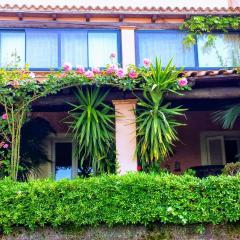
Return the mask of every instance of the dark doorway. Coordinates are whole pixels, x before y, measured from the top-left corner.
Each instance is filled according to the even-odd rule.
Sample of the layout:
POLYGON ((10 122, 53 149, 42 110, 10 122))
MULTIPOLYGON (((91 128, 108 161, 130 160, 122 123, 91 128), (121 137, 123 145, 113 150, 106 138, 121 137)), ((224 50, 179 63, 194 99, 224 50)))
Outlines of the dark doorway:
POLYGON ((58 180, 65 178, 70 179, 72 178, 72 143, 70 142, 58 142, 60 143, 55 143, 55 179, 58 180))

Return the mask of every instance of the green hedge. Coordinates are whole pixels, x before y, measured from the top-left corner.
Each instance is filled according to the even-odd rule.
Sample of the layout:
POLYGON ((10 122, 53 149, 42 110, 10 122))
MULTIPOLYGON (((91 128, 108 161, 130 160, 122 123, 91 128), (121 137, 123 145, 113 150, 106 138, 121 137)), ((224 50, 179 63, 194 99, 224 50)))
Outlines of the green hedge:
POLYGON ((211 223, 234 222, 240 220, 240 175, 234 176, 228 176, 210 177, 202 180, 188 175, 176 176, 171 174, 157 175, 138 173, 136 174, 128 174, 124 176, 105 176, 89 178, 89 179, 64 180, 56 182, 49 180, 37 180, 27 183, 16 183, 7 179, 0 181, 0 227, 4 232, 8 232, 15 226, 24 226, 32 228, 45 225, 56 226, 64 226, 68 225, 73 226, 105 224, 109 225, 120 224, 147 224, 153 222, 158 222, 180 224, 205 223, 211 223))

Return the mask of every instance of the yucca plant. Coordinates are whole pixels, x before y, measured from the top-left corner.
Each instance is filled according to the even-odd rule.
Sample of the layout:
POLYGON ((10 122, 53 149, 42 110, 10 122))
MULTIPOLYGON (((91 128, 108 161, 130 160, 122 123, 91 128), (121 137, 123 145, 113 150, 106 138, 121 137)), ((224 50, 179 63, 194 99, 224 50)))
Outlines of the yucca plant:
POLYGON ((232 129, 237 119, 239 118, 240 114, 240 104, 235 104, 237 105, 228 106, 226 109, 217 111, 213 114, 213 118, 214 122, 217 122, 221 124, 224 129, 228 129, 228 128, 232 129))
POLYGON ((108 157, 113 150, 114 137, 113 118, 114 120, 113 108, 110 106, 104 103, 105 98, 109 92, 102 93, 98 87, 90 87, 83 90, 82 88, 78 88, 76 94, 75 94, 79 104, 69 104, 72 106, 72 110, 69 112, 72 119, 70 123, 70 129, 73 135, 73 139, 76 143, 75 154, 80 162, 80 167, 81 167, 87 164, 92 168, 95 174, 109 169, 108 166, 109 161, 108 157))
POLYGON ((172 153, 172 148, 174 144, 178 139, 176 127, 184 125, 175 118, 184 115, 185 108, 177 107, 171 107, 171 103, 164 104, 163 102, 165 93, 170 91, 172 92, 176 92, 177 81, 180 70, 177 71, 171 60, 163 70, 161 62, 156 59, 155 65, 150 64, 151 75, 145 78, 146 83, 143 89, 143 98, 139 98, 137 110, 137 130, 138 142, 136 151, 143 165, 148 164, 152 164, 155 162, 163 162, 169 154, 172 153))
POLYGON ((144 92, 144 99, 139 99, 137 113, 137 131, 138 139, 137 152, 143 164, 150 164, 156 161, 161 162, 172 152, 172 148, 174 144, 178 139, 176 127, 184 125, 175 118, 178 116, 182 116, 185 109, 180 107, 176 107, 172 108, 170 103, 163 104, 163 98, 156 102, 156 96, 150 92, 144 92))
POLYGON ((143 90, 146 91, 152 92, 152 94, 156 95, 156 99, 162 98, 164 93, 168 92, 172 92, 178 94, 180 93, 177 90, 177 80, 179 75, 182 71, 183 69, 182 68, 178 70, 177 70, 175 66, 172 62, 172 60, 170 60, 168 64, 163 69, 162 62, 160 61, 156 58, 155 63, 154 65, 150 63, 149 74, 143 76, 145 80, 145 84, 143 86, 143 90))

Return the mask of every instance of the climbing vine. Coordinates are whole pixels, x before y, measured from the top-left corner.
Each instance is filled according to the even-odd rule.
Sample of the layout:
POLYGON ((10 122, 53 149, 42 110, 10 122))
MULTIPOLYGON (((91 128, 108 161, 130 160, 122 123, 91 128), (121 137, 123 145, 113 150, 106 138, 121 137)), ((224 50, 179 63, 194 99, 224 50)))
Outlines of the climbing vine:
POLYGON ((213 43, 214 37, 211 33, 216 32, 226 33, 230 31, 235 31, 240 30, 240 17, 238 16, 232 16, 234 17, 228 16, 224 17, 216 16, 194 16, 189 19, 185 20, 183 24, 180 26, 180 30, 184 30, 188 32, 189 33, 185 38, 183 43, 187 46, 191 46, 191 45, 196 43, 196 35, 200 35, 204 33, 210 33, 207 41, 210 45, 212 41, 213 43))

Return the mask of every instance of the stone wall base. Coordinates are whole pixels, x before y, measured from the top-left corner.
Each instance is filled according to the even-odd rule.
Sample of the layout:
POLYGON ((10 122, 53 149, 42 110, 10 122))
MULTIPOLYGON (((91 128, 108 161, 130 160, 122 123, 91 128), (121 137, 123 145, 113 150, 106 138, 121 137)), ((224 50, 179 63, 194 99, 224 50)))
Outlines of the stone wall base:
POLYGON ((153 224, 149 226, 116 226, 111 228, 103 226, 95 227, 84 227, 80 229, 63 228, 59 229, 45 228, 39 228, 34 231, 27 230, 22 228, 17 228, 10 236, 1 236, 0 240, 130 240, 128 239, 135 240, 191 240, 235 240, 240 239, 240 226, 239 222, 234 224, 214 225, 193 225, 183 226, 171 225, 153 224))

